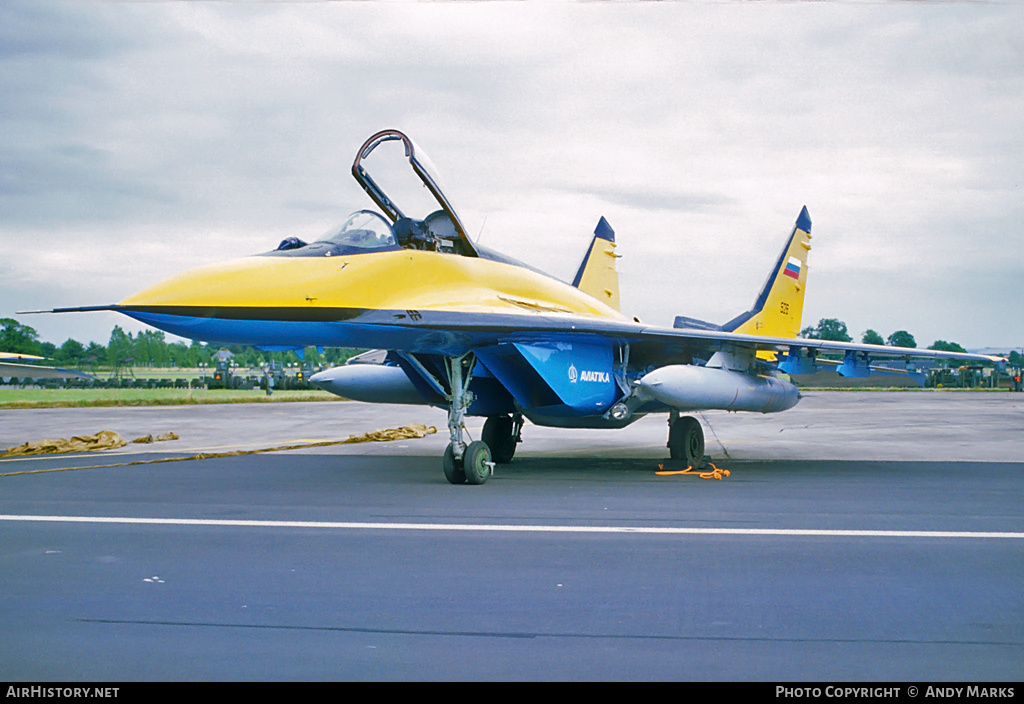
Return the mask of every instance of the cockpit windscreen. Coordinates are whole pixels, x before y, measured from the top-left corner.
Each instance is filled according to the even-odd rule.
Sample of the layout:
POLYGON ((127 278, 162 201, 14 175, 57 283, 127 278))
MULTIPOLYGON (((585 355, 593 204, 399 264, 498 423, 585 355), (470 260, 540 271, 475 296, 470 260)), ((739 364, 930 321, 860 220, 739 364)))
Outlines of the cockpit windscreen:
POLYGON ((398 242, 389 223, 380 215, 372 211, 362 210, 354 213, 341 225, 331 230, 316 241, 320 243, 329 243, 361 250, 380 250, 398 248, 398 242))
POLYGON ((383 216, 373 211, 361 210, 350 215, 340 226, 333 228, 315 241, 309 244, 295 237, 289 237, 282 241, 276 250, 266 253, 267 256, 302 257, 310 257, 351 255, 401 249, 393 228, 383 216))

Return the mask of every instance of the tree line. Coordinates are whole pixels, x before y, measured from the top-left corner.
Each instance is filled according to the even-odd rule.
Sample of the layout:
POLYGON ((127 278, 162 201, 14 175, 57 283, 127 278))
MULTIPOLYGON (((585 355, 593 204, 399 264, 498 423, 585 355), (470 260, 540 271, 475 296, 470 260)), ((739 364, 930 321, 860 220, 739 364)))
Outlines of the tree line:
POLYGON ((136 334, 124 331, 119 325, 113 328, 106 346, 92 341, 87 345, 70 338, 60 345, 40 340, 36 330, 11 318, 2 318, 0 322, 0 351, 42 356, 61 367, 82 368, 138 366, 143 367, 185 367, 214 366, 214 355, 222 349, 227 349, 233 354, 232 361, 241 367, 259 366, 272 361, 287 364, 309 362, 315 366, 340 364, 360 351, 346 348, 328 348, 321 353, 315 348, 306 348, 303 360, 293 351, 262 351, 248 346, 209 344, 194 340, 190 344, 166 341, 163 331, 144 330, 136 334))
MULTIPOLYGON (((806 338, 845 342, 853 342, 853 338, 849 334, 847 326, 844 322, 834 318, 820 319, 816 326, 809 326, 802 329, 800 335, 806 338)), ((863 333, 861 342, 865 344, 886 345, 898 347, 916 348, 917 344, 913 335, 905 330, 897 330, 884 339, 878 332, 872 329, 868 329, 863 333)), ((967 352, 959 343, 938 340, 926 349, 948 351, 967 352)))

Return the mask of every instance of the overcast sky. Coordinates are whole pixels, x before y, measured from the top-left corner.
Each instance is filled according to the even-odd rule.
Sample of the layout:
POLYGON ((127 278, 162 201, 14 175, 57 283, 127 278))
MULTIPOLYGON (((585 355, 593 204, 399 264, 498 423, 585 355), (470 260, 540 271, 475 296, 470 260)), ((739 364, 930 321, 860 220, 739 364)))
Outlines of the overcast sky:
POLYGON ((803 204, 814 219, 804 326, 829 316, 842 319, 857 340, 868 327, 884 335, 908 329, 922 348, 941 338, 971 347, 1024 345, 1024 203, 1024 5, 1017 3, 853 4, 283 3, 63 3, 3 1, 0 17, 0 317, 15 317, 58 345, 69 337, 106 344, 111 327, 142 328, 116 313, 15 316, 17 310, 112 303, 188 267, 272 249, 287 235, 313 240, 352 211, 372 205, 348 173, 357 147, 374 131, 402 128, 429 153, 475 238, 564 279, 572 277, 600 215, 609 218, 619 243, 623 312, 668 326, 677 313, 721 323, 749 307, 803 204))

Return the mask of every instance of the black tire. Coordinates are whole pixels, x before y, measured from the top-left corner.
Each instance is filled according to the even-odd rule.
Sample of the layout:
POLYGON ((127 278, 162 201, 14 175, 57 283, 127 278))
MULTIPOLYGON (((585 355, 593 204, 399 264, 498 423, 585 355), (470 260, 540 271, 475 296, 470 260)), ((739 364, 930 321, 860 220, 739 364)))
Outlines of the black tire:
POLYGON ((449 444, 445 451, 443 461, 444 475, 448 482, 452 484, 464 484, 466 481, 466 475, 463 469, 463 461, 455 459, 451 445, 449 444))
POLYGON ((493 416, 486 419, 482 432, 482 441, 486 443, 491 451, 492 461, 498 464, 508 464, 512 459, 515 453, 517 443, 513 434, 513 421, 511 417, 505 416, 493 416))
POLYGON ((463 471, 466 483, 476 485, 484 484, 490 476, 491 468, 489 464, 491 460, 491 454, 490 449, 486 443, 481 441, 473 441, 467 448, 463 456, 463 471))
POLYGON ((696 468, 702 465, 705 447, 705 442, 702 428, 698 420, 691 416, 682 416, 670 427, 668 446, 671 458, 685 461, 689 465, 696 468))

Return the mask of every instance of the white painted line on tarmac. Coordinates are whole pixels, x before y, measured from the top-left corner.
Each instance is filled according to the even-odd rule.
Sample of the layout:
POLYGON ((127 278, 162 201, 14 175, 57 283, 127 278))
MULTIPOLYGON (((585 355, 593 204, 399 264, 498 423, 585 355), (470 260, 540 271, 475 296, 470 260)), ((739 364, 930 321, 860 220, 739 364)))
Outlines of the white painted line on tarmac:
POLYGON ((346 530, 497 532, 542 533, 681 535, 708 535, 895 538, 984 539, 1024 539, 1024 532, 939 531, 901 530, 842 530, 820 529, 656 527, 634 526, 600 526, 480 524, 296 521, 121 517, 81 516, 0 515, 0 521, 21 522, 48 522, 141 525, 279 528, 346 530))

